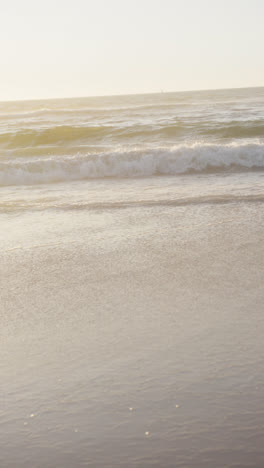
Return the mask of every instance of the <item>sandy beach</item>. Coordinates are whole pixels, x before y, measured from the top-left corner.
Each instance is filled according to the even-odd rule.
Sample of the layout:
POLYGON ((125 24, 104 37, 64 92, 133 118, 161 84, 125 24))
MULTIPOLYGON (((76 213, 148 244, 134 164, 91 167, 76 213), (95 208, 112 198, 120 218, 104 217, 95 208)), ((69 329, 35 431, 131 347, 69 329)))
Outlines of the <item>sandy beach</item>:
MULTIPOLYGON (((1 357, 1 467, 141 467, 261 467, 264 460, 263 443, 263 318, 263 206, 262 173, 219 176, 216 184, 214 176, 190 176, 179 178, 176 186, 173 178, 141 179, 132 181, 105 181, 100 183, 96 194, 96 182, 71 185, 73 201, 82 195, 84 208, 74 202, 71 208, 42 210, 39 200, 49 203, 45 187, 31 187, 31 199, 35 201, 35 210, 19 209, 19 191, 11 198, 10 189, 3 189, 3 195, 9 198, 9 211, 1 214, 1 357), (122 194, 123 204, 114 202, 122 194)), ((67 190, 67 186, 49 186, 49 195, 53 200, 55 191, 67 190)))
POLYGON ((1 4, 0 149, 0 468, 264 468, 264 246, 264 117, 263 0, 133 0, 44 0, 12 0, 1 4))

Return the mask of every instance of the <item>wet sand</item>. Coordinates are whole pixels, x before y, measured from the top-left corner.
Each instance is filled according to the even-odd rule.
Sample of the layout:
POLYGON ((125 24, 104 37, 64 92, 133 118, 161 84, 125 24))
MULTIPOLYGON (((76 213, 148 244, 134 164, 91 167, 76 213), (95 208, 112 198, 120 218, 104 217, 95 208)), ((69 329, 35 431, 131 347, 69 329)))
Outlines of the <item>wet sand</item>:
POLYGON ((3 238, 0 266, 1 288, 1 337, 0 385, 1 399, 0 464, 2 468, 31 467, 104 467, 215 468, 264 466, 263 431, 264 412, 263 341, 264 329, 263 306, 263 230, 264 216, 263 203, 245 200, 231 202, 187 204, 183 206, 133 206, 122 209, 51 211, 2 214, 3 238))

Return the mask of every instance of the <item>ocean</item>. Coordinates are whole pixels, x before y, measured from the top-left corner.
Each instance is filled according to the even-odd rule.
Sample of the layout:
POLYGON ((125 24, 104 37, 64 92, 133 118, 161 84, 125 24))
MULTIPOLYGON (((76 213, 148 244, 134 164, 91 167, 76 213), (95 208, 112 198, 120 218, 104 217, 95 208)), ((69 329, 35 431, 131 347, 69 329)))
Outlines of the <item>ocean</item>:
POLYGON ((0 371, 0 468, 32 467, 49 468, 153 468, 262 468, 264 464, 263 432, 264 418, 263 400, 264 270, 264 88, 243 89, 11 102, 0 102, 0 330, 1 348, 0 371))

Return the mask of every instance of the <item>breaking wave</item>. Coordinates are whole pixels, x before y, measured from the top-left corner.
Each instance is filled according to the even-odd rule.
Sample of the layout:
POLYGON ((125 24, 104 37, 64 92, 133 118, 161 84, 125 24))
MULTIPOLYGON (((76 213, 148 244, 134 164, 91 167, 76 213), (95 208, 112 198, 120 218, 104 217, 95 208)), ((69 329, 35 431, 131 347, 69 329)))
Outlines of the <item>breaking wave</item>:
POLYGON ((0 185, 26 185, 110 177, 122 178, 145 177, 163 175, 174 175, 191 173, 216 172, 228 171, 232 170, 236 171, 264 169, 264 143, 243 143, 220 144, 198 143, 189 145, 183 144, 171 147, 161 147, 152 149, 138 148, 127 150, 118 150, 110 152, 104 152, 97 154, 77 154, 73 156, 53 156, 38 158, 11 159, 0 162, 0 185))

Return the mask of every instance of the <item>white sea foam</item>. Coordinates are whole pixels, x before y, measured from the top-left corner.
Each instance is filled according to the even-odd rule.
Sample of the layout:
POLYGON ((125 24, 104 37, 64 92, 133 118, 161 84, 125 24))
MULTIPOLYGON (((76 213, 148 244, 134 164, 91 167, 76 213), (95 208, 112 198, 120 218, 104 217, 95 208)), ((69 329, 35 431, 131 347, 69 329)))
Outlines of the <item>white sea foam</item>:
POLYGON ((190 145, 184 144, 171 147, 162 147, 150 149, 142 148, 136 148, 132 150, 121 150, 96 154, 77 154, 73 156, 53 156, 38 158, 10 159, 0 162, 0 186, 49 183, 72 180, 80 180, 92 178, 117 177, 143 177, 159 175, 174 175, 192 172, 216 172, 228 170, 245 170, 264 169, 264 142, 252 143, 239 141, 228 144, 195 143, 190 145))

